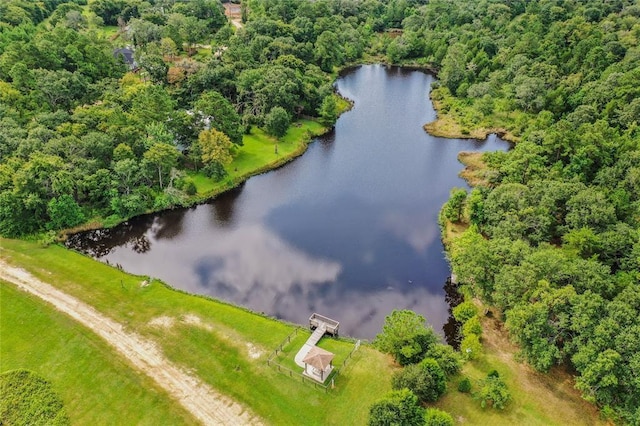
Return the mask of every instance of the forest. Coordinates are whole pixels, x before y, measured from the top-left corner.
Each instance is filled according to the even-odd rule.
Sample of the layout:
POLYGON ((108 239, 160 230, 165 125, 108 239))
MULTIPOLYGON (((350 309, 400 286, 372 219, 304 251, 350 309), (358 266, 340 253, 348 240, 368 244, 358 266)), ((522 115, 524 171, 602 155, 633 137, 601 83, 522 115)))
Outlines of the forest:
POLYGON ((170 0, 14 1, 0 3, 0 235, 14 237, 73 227, 96 217, 120 220, 149 211, 180 205, 192 194, 194 173, 220 179, 243 134, 258 126, 277 137, 298 117, 318 117, 329 122, 337 118, 331 84, 341 66, 367 61, 417 65, 436 70, 439 81, 431 94, 441 115, 453 118, 465 136, 477 127, 500 129, 517 141, 511 152, 484 154, 486 182, 450 200, 443 211, 448 220, 468 225, 461 237, 450 242, 448 256, 462 292, 498 308, 523 359, 541 372, 559 364, 576 371, 576 387, 608 416, 621 423, 640 424, 640 94, 640 6, 631 0, 483 0, 478 2, 435 0, 251 0, 242 3, 243 29, 228 23, 218 0, 170 0), (127 44, 135 50, 136 72, 112 52, 127 44))

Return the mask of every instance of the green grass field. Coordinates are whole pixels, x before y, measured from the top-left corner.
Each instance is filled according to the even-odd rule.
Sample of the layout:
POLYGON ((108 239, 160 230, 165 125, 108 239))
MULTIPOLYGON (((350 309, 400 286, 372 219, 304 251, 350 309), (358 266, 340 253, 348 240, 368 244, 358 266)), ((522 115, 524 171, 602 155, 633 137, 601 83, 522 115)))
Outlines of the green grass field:
MULTIPOLYGON (((280 373, 265 364, 268 355, 295 327, 224 303, 175 291, 155 280, 147 287, 139 286, 144 278, 127 274, 58 246, 43 248, 33 243, 11 240, 0 240, 0 256, 10 262, 20 265, 36 276, 85 302, 134 331, 156 342, 169 360, 188 369, 215 388, 235 399, 272 424, 300 424, 313 425, 366 423, 368 407, 390 389, 391 359, 364 345, 335 382, 337 388, 328 394, 280 373)), ((51 381, 65 402, 72 424, 95 424, 97 419, 117 419, 122 424, 175 424, 188 423, 181 410, 156 391, 148 379, 139 377, 99 339, 42 303, 15 290, 11 285, 2 284, 2 318, 0 323, 2 371, 19 368, 32 369, 51 381), (17 326, 39 316, 30 327, 17 326), (126 411, 131 420, 123 422, 119 415, 126 411)), ((352 341, 324 339, 320 345, 345 357, 353 347, 352 341)))
MULTIPOLYGON (((366 424, 369 406, 390 389, 391 375, 397 369, 389 358, 364 344, 335 379, 336 388, 328 393, 265 364, 269 355, 294 330, 294 326, 227 304, 173 290, 154 279, 148 287, 140 287, 144 277, 130 275, 58 246, 44 248, 32 242, 0 239, 0 257, 27 270, 36 276, 85 302, 139 334, 156 342, 169 360, 184 367, 218 390, 248 407, 268 423, 318 425, 366 424)), ((146 378, 141 377, 97 337, 41 302, 14 289, 13 285, 2 283, 1 287, 0 346, 0 372, 21 368, 32 370, 49 380, 63 400, 72 424, 95 424, 97 420, 112 419, 123 424, 155 424, 161 419, 163 424, 184 424, 193 421, 146 378)), ((434 405, 451 413, 458 424, 541 425, 603 424, 593 406, 580 399, 569 374, 559 370, 545 376, 514 360, 515 349, 496 320, 483 320, 485 355, 464 365, 462 375, 450 381, 447 394, 434 405), (477 390, 477 382, 493 369, 498 370, 514 397, 505 410, 482 409, 472 395, 459 393, 455 388, 463 375, 469 377, 477 390)), ((354 341, 323 338, 318 345, 337 354, 334 365, 339 366, 354 346, 354 341)), ((299 332, 279 356, 278 362, 296 371, 293 357, 309 334, 306 330, 299 332)))
POLYGON ((53 426, 65 426, 70 424, 62 399, 57 395, 48 381, 35 373, 24 369, 10 371, 0 374, 0 423, 10 425, 24 424, 26 419, 31 423, 45 424, 53 426))
POLYGON ((151 380, 136 373, 105 343, 91 332, 66 316, 59 313, 51 307, 3 282, 0 282, 0 372, 24 368, 33 371, 47 380, 61 399, 72 424, 138 424, 145 425, 194 423, 185 411, 162 391, 157 389, 151 380))

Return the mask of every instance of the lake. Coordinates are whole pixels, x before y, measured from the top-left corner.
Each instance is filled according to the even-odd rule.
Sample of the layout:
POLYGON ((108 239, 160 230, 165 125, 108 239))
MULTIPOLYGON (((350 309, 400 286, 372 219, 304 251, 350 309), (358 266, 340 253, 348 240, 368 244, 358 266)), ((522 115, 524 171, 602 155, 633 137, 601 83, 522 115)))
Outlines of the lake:
POLYGON ((67 245, 133 273, 155 277, 187 292, 207 295, 305 326, 311 313, 316 312, 340 321, 341 334, 370 340, 380 331, 385 318, 393 309, 411 309, 425 316, 439 334, 450 316, 444 286, 451 272, 444 256, 437 219, 438 212, 453 187, 467 187, 457 175, 463 168, 456 158, 460 150, 506 150, 510 145, 492 134, 486 141, 446 139, 429 136, 421 127, 436 118, 428 93, 435 77, 420 71, 381 65, 365 65, 343 72, 335 84, 340 93, 354 102, 354 107, 339 118, 334 131, 314 141, 304 155, 279 169, 249 179, 245 184, 203 205, 134 218, 116 228, 85 232, 71 237, 67 245))

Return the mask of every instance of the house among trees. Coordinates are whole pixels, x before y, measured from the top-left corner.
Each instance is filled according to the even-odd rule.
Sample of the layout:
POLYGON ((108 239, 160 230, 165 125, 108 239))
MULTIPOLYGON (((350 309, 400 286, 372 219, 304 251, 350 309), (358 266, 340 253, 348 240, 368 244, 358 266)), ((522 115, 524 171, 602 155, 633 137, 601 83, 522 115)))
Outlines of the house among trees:
POLYGON ((114 50, 113 55, 117 59, 121 59, 124 63, 124 64, 128 66, 129 70, 134 71, 138 69, 138 65, 134 58, 134 50, 128 47, 124 48, 119 48, 114 50))

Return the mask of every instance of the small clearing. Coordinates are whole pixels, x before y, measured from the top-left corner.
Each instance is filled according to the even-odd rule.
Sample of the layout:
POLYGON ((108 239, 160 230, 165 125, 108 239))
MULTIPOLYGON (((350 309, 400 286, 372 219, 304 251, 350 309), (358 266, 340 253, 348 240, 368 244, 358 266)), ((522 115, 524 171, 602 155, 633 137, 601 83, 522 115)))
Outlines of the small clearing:
POLYGON ((14 284, 23 291, 30 293, 51 304, 58 310, 68 315, 101 337, 137 369, 151 378, 173 398, 178 401, 197 419, 205 425, 231 425, 262 424, 261 420, 251 413, 244 407, 213 389, 196 377, 186 372, 166 359, 153 342, 135 333, 127 332, 121 324, 101 314, 92 307, 46 283, 41 281, 22 269, 14 267, 0 259, 0 278, 14 284))
POLYGON ((194 326, 204 329, 208 331, 212 331, 214 329, 213 328, 210 324, 204 323, 200 317, 196 315, 192 314, 185 314, 181 319, 183 323, 194 326))
POLYGON ((260 358, 263 354, 264 352, 251 343, 247 343, 246 345, 248 350, 249 357, 254 360, 260 358))
POLYGON ((151 326, 155 327, 168 329, 172 328, 175 323, 175 322, 174 318, 166 316, 159 316, 161 317, 156 317, 151 320, 148 324, 151 326))
POLYGON ((534 396, 540 411, 551 419, 562 419, 565 424, 578 423, 586 425, 606 424, 599 417, 597 408, 583 399, 580 394, 574 387, 575 382, 570 374, 560 367, 553 368, 548 374, 537 372, 527 364, 516 360, 514 356, 519 349, 508 339, 508 335, 501 322, 491 317, 485 317, 483 321, 483 343, 487 352, 493 355, 513 372, 514 378, 526 395, 534 396))
POLYGON ((241 16, 241 7, 239 4, 227 3, 223 4, 225 10, 225 14, 234 26, 239 29, 243 27, 241 16))

